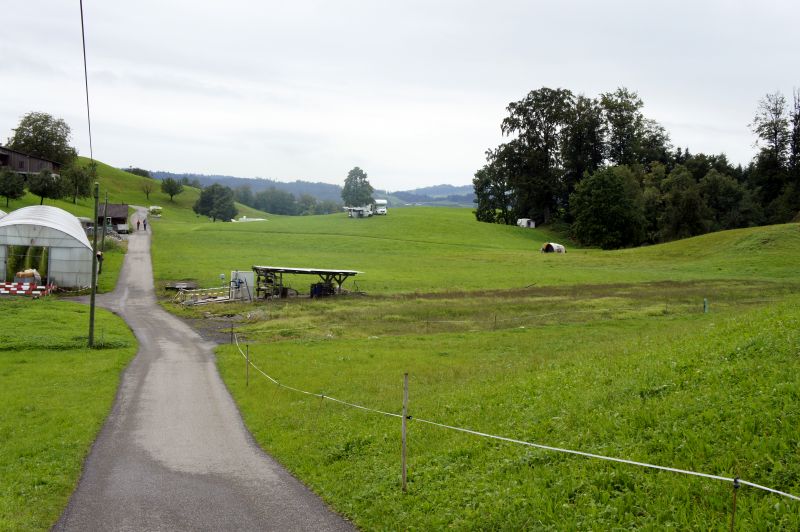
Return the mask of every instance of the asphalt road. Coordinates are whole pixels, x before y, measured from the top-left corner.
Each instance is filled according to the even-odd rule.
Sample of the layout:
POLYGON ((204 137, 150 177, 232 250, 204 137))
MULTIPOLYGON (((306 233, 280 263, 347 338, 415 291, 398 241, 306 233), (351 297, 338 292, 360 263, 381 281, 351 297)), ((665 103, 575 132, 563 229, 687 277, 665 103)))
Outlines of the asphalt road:
POLYGON ((54 530, 98 531, 217 530, 354 530, 352 525, 334 513, 317 497, 255 445, 216 369, 211 345, 181 321, 156 305, 150 256, 150 234, 140 231, 130 236, 129 248, 115 293, 98 296, 98 303, 122 316, 133 330, 140 344, 139 352, 124 374, 115 405, 88 457, 78 486, 54 530))

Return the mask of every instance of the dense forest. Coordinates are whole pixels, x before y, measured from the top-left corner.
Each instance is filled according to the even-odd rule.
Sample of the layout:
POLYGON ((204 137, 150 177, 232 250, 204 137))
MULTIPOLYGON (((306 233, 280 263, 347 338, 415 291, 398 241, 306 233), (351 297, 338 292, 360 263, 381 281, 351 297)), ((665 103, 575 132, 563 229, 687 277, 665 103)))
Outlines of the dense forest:
POLYGON ((791 103, 779 92, 766 95, 759 103, 751 126, 759 152, 747 166, 733 166, 723 154, 691 153, 689 149, 673 148, 665 128, 642 114, 643 103, 636 92, 623 88, 592 98, 566 90, 545 88, 532 91, 522 100, 510 103, 500 129, 511 140, 487 152, 487 162, 473 178, 477 220, 511 225, 519 218, 530 218, 539 223, 559 222, 568 224, 574 237, 583 244, 610 249, 671 240, 718 230, 792 221, 800 210, 800 92, 795 91, 791 103))

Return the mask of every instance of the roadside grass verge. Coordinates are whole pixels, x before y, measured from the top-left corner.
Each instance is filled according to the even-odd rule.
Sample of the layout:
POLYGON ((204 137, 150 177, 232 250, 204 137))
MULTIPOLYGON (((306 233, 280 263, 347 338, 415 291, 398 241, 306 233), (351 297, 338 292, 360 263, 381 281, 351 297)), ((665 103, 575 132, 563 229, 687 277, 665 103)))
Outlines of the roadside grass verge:
MULTIPOLYGON (((519 329, 361 338, 253 342, 249 351, 256 364, 286 384, 399 414, 404 371, 411 374, 411 416, 529 441, 743 479, 800 494, 800 440, 796 429, 800 416, 800 300, 793 296, 771 308, 731 308, 717 314, 644 316, 587 323, 581 319, 519 329)), ((245 387, 243 359, 233 347, 218 348, 219 368, 257 441, 333 505, 364 529, 617 529, 646 528, 707 529, 728 526, 731 507, 731 485, 580 458, 493 441, 410 422, 409 493, 399 492, 399 421, 279 389, 252 371, 250 386, 245 387)), ((747 488, 740 490, 736 522, 741 529, 798 529, 800 520, 797 503, 747 488)))
POLYGON ((50 528, 63 510, 79 478, 84 459, 112 405, 121 372, 137 351, 134 336, 121 319, 99 308, 96 317, 96 336, 100 349, 87 349, 88 307, 51 298, 35 299, 2 298, 0 304, 3 326, 0 330, 0 489, 0 530, 45 530, 50 528))

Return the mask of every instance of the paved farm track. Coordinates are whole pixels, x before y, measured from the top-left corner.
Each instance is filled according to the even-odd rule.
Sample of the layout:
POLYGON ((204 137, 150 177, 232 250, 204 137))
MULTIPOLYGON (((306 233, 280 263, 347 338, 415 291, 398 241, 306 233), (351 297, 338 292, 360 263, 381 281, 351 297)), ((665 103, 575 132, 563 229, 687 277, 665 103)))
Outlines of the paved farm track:
POLYGON ((352 525, 328 509, 325 504, 254 444, 231 398, 217 372, 210 343, 204 341, 189 326, 157 306, 153 289, 149 233, 137 232, 130 237, 128 252, 115 293, 97 297, 99 304, 121 315, 133 330, 140 344, 139 352, 123 376, 115 405, 88 457, 80 483, 54 530, 101 531, 122 530, 353 530, 352 525))

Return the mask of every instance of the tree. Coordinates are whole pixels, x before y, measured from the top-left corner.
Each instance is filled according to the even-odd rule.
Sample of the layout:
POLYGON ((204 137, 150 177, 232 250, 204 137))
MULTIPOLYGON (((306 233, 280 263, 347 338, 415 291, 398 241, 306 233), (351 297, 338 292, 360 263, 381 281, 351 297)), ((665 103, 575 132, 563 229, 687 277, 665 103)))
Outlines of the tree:
POLYGON ((235 202, 236 201, 244 205, 253 207, 255 204, 255 197, 249 185, 242 185, 234 189, 235 202))
POLYGON ((142 189, 142 190, 146 195, 147 200, 149 201, 149 196, 152 191, 153 191, 154 185, 152 181, 148 179, 149 180, 144 180, 141 185, 142 189))
MULTIPOLYGON (((756 134, 761 143, 761 148, 756 158, 756 168, 753 176, 761 190, 763 203, 767 205, 780 195, 787 180, 790 133, 786 99, 780 92, 768 94, 759 102, 757 113, 751 124, 752 131, 756 134)), ((759 147, 759 140, 755 143, 759 147)))
POLYGON ((752 226, 760 222, 761 214, 751 190, 732 177, 712 168, 699 182, 700 194, 708 208, 709 230, 714 231, 752 226))
POLYGON ((152 177, 149 171, 140 168, 134 167, 130 167, 123 170, 126 171, 126 172, 143 177, 150 178, 152 177))
POLYGON ((609 133, 608 140, 608 158, 617 165, 631 165, 639 162, 640 140, 644 123, 644 118, 641 111, 643 103, 636 92, 621 87, 612 93, 605 93, 601 95, 601 103, 608 126, 609 133))
POLYGON ((493 223, 511 224, 513 220, 511 186, 508 178, 513 171, 515 151, 513 143, 503 144, 495 150, 487 151, 488 164, 476 172, 473 182, 476 197, 474 201, 477 204, 475 214, 478 221, 493 223))
POLYGON ((202 190, 199 198, 193 207, 195 213, 211 217, 214 223, 218 218, 223 221, 228 221, 234 218, 238 212, 234 203, 234 191, 228 187, 215 183, 210 186, 202 190))
POLYGON ((90 170, 74 162, 61 171, 62 182, 64 189, 64 195, 71 195, 73 200, 73 204, 77 204, 77 199, 91 196, 92 192, 92 174, 90 170))
POLYGON ((0 172, 0 196, 5 197, 6 199, 6 207, 9 207, 9 199, 19 199, 25 195, 25 182, 23 177, 19 174, 3 168, 0 172))
POLYGON ((31 112, 23 116, 13 134, 8 140, 7 147, 14 150, 33 156, 57 162, 63 165, 69 164, 76 157, 77 153, 75 149, 69 145, 71 138, 71 129, 63 119, 57 119, 47 113, 31 112))
POLYGON ((305 216, 306 215, 313 215, 318 213, 316 211, 317 207, 317 203, 316 199, 312 196, 308 194, 301 194, 297 201, 297 208, 298 214, 305 216))
POLYGON ((582 180, 577 186, 570 203, 574 218, 572 228, 577 238, 584 244, 600 246, 605 250, 638 245, 645 239, 645 219, 641 192, 633 172, 627 166, 618 166, 600 170, 582 180))
POLYGON ((789 142, 789 173, 791 181, 800 187, 800 89, 795 89, 793 93, 793 103, 790 114, 790 126, 791 130, 789 142))
POLYGON ((63 197, 64 193, 64 185, 61 179, 57 175, 53 174, 47 170, 43 170, 37 174, 29 175, 27 181, 28 189, 31 193, 40 197, 40 205, 42 205, 45 198, 57 199, 63 197))
POLYGON ((690 172, 685 166, 679 165, 672 170, 662 184, 665 205, 661 225, 661 234, 664 239, 669 240, 689 237, 706 233, 710 224, 709 217, 709 209, 700 192, 700 188, 690 172))
POLYGON ((349 173, 345 180, 341 195, 346 206, 360 206, 372 204, 374 201, 372 197, 374 190, 368 181, 366 173, 358 167, 354 167, 349 173))
POLYGON ((543 87, 530 93, 523 99, 508 105, 509 116, 503 120, 501 128, 504 135, 517 134, 516 142, 510 143, 514 153, 514 157, 507 157, 509 171, 508 178, 514 200, 514 217, 527 217, 546 223, 556 213, 563 188, 561 178, 563 174, 560 144, 562 129, 566 126, 573 98, 569 90, 543 87))
POLYGON ((562 203, 566 204, 577 183, 586 175, 592 174, 601 167, 605 158, 605 143, 606 127, 599 101, 580 95, 577 96, 568 112, 567 124, 563 130, 562 148, 562 156, 564 167, 564 182, 562 203))
POLYGON ((170 196, 170 201, 173 201, 173 196, 181 194, 184 190, 184 185, 180 182, 171 177, 162 180, 161 187, 161 191, 166 194, 170 196))
POLYGON ((257 209, 266 212, 274 214, 291 215, 295 215, 297 210, 294 195, 286 191, 277 189, 273 186, 266 190, 260 192, 256 194, 254 202, 257 209))

